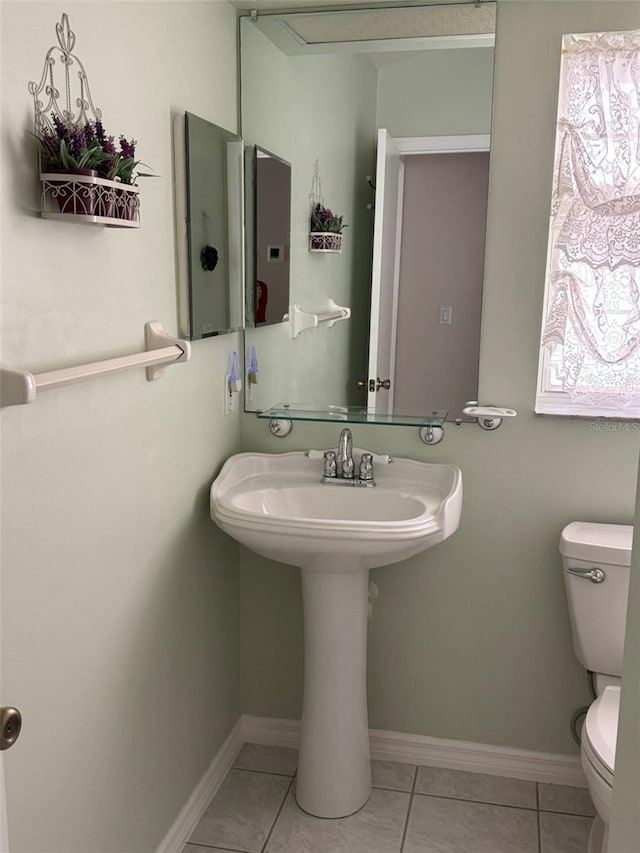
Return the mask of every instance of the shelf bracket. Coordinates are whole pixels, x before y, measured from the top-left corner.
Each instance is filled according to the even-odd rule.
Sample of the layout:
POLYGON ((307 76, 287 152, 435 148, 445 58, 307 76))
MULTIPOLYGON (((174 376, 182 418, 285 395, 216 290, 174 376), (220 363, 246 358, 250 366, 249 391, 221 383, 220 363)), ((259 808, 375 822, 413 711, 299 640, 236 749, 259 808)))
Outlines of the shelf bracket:
POLYGON ((479 405, 475 402, 468 402, 463 409, 463 414, 475 418, 477 423, 483 430, 492 431, 500 427, 504 417, 517 417, 516 410, 508 408, 489 405, 479 405))

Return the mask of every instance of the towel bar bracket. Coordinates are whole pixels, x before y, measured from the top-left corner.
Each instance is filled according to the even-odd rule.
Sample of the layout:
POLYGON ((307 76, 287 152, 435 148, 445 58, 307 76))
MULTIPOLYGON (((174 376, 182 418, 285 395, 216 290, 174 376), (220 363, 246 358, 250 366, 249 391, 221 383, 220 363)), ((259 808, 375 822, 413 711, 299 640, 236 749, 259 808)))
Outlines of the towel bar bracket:
MULTIPOLYGON (((172 364, 190 360, 190 343, 176 338, 168 334, 159 322, 151 321, 145 324, 145 344, 146 351, 152 351, 172 346, 178 346, 182 351, 181 353, 172 364)), ((167 365, 154 365, 146 367, 146 374, 148 381, 153 381, 159 379, 163 374, 167 365)))

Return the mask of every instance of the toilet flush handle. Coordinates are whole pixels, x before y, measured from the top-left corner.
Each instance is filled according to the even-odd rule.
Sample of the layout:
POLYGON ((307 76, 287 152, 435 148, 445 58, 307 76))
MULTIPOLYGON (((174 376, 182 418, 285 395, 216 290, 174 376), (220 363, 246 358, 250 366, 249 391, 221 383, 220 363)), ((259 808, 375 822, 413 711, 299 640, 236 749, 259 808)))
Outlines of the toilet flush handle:
POLYGON ((575 569, 573 568, 567 568, 567 571, 571 574, 591 581, 594 583, 601 583, 606 580, 606 573, 600 568, 594 568, 586 570, 575 569))

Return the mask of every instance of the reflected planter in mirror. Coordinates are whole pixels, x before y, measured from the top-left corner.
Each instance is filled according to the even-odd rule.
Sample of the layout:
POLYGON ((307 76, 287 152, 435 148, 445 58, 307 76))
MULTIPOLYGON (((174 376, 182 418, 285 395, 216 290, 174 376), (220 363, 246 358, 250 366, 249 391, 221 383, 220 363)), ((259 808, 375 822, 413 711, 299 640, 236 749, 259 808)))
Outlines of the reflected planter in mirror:
POLYGON ((310 232, 310 252, 342 253, 342 242, 343 236, 341 233, 321 232, 310 232))

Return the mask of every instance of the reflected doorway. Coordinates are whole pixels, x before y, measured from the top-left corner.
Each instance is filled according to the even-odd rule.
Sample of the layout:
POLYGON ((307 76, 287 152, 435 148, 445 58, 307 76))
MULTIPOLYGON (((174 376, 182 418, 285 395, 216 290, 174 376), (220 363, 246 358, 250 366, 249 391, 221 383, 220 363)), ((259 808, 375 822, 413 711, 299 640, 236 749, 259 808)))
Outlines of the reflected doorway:
POLYGON ((376 218, 374 232, 369 378, 390 379, 390 387, 369 390, 368 407, 393 413, 448 409, 450 421, 461 417, 464 403, 477 398, 482 290, 483 282, 490 140, 489 135, 393 139, 386 130, 379 130, 376 181, 376 218))

